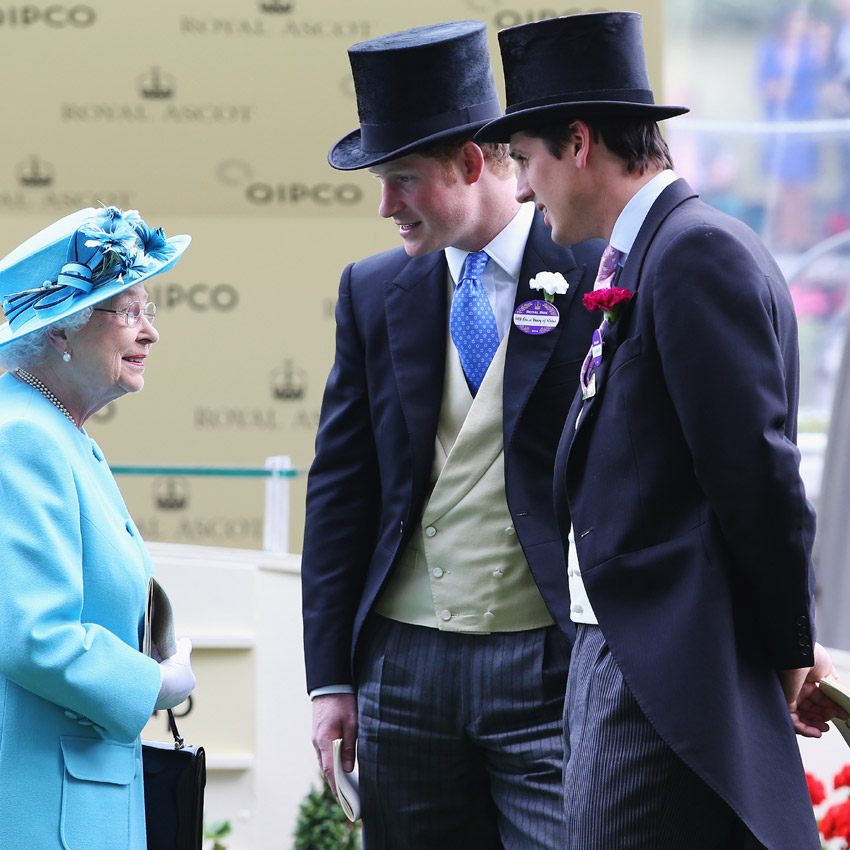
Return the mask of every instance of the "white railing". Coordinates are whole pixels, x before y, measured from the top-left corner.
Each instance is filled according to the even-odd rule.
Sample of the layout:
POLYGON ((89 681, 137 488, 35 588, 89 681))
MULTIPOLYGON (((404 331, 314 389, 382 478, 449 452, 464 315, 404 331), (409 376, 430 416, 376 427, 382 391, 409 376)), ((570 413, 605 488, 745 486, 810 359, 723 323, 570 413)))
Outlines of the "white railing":
POLYGON ((263 551, 275 553, 288 553, 290 541, 291 480, 303 472, 292 465, 290 456, 273 456, 266 458, 264 467, 167 465, 116 465, 110 467, 114 475, 204 477, 265 478, 264 538, 263 551))

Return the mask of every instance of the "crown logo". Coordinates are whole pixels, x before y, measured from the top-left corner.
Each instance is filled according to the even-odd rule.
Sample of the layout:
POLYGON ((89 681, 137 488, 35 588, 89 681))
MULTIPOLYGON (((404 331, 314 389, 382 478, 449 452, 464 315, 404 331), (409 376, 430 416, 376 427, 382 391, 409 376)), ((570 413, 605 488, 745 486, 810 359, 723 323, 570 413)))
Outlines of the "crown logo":
POLYGON ((283 366, 279 369, 274 370, 272 374, 272 394, 274 398, 284 401, 298 400, 304 397, 306 390, 306 374, 304 370, 295 366, 292 359, 284 360, 283 366))
POLYGON ((183 479, 158 479, 154 485, 154 502, 159 509, 172 511, 184 509, 188 505, 189 489, 188 483, 183 479))
POLYGON ((150 71, 143 74, 138 78, 138 87, 139 93, 143 98, 157 100, 163 100, 171 98, 174 94, 175 88, 175 78, 169 74, 163 73, 159 68, 154 66, 150 71))
POLYGON ((55 172, 53 166, 46 162, 40 161, 38 157, 34 155, 25 162, 18 165, 17 170, 18 179, 21 185, 29 187, 42 187, 51 185, 54 181, 55 177, 55 172))
POLYGON ((295 4, 291 3, 283 3, 278 0, 263 0, 259 3, 259 7, 262 12, 273 14, 286 14, 292 12, 295 4))

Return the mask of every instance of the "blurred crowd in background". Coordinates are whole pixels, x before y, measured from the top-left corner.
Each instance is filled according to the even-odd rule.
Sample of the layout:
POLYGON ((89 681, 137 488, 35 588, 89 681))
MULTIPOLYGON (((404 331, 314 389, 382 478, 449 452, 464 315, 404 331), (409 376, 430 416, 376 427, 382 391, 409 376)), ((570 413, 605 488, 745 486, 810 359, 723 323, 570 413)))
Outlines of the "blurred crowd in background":
POLYGON ((749 0, 745 3, 678 1, 667 8, 665 87, 668 102, 690 105, 693 113, 666 126, 678 173, 690 180, 708 202, 749 223, 772 249, 789 281, 800 324, 801 366, 801 431, 826 432, 850 312, 850 0, 806 0, 778 4, 773 0, 749 0))

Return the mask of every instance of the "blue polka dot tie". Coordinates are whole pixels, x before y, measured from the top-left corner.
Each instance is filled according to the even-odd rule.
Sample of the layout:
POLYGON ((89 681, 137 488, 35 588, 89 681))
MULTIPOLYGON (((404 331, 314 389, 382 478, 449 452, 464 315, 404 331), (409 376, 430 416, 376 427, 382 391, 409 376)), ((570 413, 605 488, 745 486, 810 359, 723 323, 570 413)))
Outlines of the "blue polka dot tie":
POLYGON ((467 255, 460 280, 455 290, 450 313, 450 333, 459 355, 464 372, 475 395, 480 386, 499 344, 499 338, 495 317, 487 295, 480 281, 480 277, 489 259, 485 252, 481 251, 467 255))

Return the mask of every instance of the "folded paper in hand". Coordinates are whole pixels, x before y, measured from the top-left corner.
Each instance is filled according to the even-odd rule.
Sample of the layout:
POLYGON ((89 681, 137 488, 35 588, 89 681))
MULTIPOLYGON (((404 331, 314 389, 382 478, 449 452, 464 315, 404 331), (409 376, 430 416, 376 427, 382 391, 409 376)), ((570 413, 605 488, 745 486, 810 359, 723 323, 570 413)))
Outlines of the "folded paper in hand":
POLYGON ((360 806, 359 783, 356 767, 350 774, 343 769, 341 762, 342 739, 335 739, 333 743, 333 766, 334 780, 337 791, 337 799, 349 820, 353 822, 360 818, 360 806))
POLYGON ((167 595, 162 587, 153 576, 148 580, 147 595, 142 642, 142 653, 162 661, 176 654, 176 644, 174 632, 174 620, 172 607, 167 595))
MULTIPOLYGON (((832 700, 847 711, 850 712, 850 690, 844 685, 836 679, 832 677, 826 677, 820 681, 819 686, 822 691, 832 700)), ((837 717, 831 721, 839 731, 849 746, 850 744, 850 722, 837 717)))

